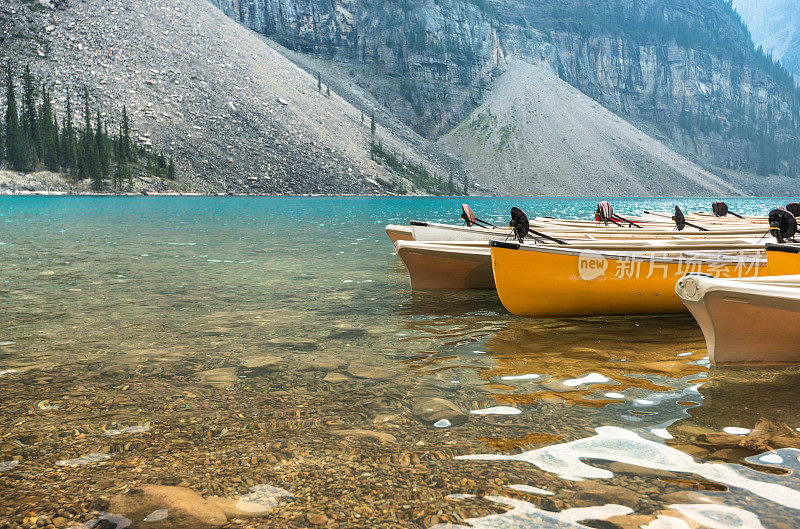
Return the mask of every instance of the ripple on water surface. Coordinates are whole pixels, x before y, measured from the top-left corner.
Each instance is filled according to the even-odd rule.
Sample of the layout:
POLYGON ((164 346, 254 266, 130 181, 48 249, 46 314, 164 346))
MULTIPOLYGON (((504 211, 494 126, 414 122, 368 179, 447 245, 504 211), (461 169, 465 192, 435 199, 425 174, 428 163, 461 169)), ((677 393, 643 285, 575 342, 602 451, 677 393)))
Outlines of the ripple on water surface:
MULTIPOLYGON (((697 463, 692 456, 663 444, 642 438, 635 432, 617 427, 606 426, 596 428, 597 435, 562 444, 553 445, 515 455, 489 454, 457 456, 461 460, 498 460, 526 462, 570 480, 579 480, 587 478, 605 479, 615 476, 611 471, 583 463, 582 459, 613 461, 648 468, 694 474, 711 481, 746 491, 792 509, 800 510, 800 490, 772 482, 754 479, 745 476, 733 466, 719 463, 697 463)), ((800 485, 799 479, 794 486, 800 485)))

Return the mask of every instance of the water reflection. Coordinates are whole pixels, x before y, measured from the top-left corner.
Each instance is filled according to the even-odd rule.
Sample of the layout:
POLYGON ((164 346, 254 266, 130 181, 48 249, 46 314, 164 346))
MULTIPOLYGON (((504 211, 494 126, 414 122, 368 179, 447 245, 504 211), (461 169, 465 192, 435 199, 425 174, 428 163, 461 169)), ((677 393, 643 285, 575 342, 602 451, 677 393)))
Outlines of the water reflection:
POLYGON ((783 422, 794 428, 800 427, 800 408, 797 403, 797 389, 800 385, 800 368, 783 368, 754 369, 738 368, 728 369, 711 367, 707 382, 699 389, 703 397, 703 406, 691 410, 691 422, 717 429, 731 426, 738 427, 751 428, 763 417, 775 422, 783 422))

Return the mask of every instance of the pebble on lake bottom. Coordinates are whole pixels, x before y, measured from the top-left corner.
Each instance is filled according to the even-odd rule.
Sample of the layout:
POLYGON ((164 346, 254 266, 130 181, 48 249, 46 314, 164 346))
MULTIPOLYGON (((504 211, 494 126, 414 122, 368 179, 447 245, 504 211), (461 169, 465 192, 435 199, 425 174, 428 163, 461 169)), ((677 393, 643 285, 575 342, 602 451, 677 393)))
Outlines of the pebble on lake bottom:
POLYGON ((251 487, 251 492, 238 498, 241 501, 248 502, 260 505, 267 509, 271 509, 278 505, 279 498, 290 498, 294 496, 287 490, 264 484, 251 487))
POLYGON ((497 406, 488 408, 475 410, 471 410, 470 413, 477 415, 517 415, 523 412, 519 409, 514 407, 506 406, 497 406))
POLYGON ((106 436, 117 436, 127 434, 132 434, 146 432, 150 430, 150 424, 145 425, 133 426, 120 429, 108 429, 102 433, 106 436))
POLYGON ((8 461, 0 462, 0 472, 9 470, 15 468, 19 463, 19 461, 15 460, 10 460, 12 461, 8 461))
POLYGON ((157 509, 145 517, 142 521, 145 522, 156 522, 164 520, 168 517, 168 509, 157 509))
POLYGON ((55 465, 69 467, 74 466, 78 466, 97 462, 104 461, 110 459, 110 456, 106 454, 96 453, 91 453, 72 459, 62 460, 56 461, 55 465))

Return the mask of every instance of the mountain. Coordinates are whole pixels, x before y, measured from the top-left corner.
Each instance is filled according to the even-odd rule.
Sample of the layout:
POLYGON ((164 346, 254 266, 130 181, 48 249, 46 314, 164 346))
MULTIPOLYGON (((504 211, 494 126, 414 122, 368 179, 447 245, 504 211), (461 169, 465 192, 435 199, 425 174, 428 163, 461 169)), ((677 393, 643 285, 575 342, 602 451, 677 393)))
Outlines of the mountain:
POLYGON ((734 0, 733 4, 736 10, 742 17, 750 31, 756 45, 761 46, 780 62, 800 80, 800 3, 795 0, 734 0))
POLYGON ((507 68, 509 59, 548 64, 561 78, 612 111, 644 126, 693 158, 725 170, 747 170, 765 174, 800 174, 800 98, 789 73, 753 47, 748 30, 727 0, 209 0, 234 19, 296 51, 342 64, 388 109, 426 138, 436 139, 449 132, 485 101, 493 83, 507 68))
POLYGON ((118 121, 122 105, 127 105, 137 140, 175 157, 179 178, 174 188, 184 191, 287 194, 298 193, 357 194, 454 192, 447 179, 470 181, 470 193, 607 194, 794 194, 798 161, 798 95, 786 70, 755 50, 746 28, 729 3, 715 0, 224 0, 0 0, 0 57, 29 63, 37 77, 52 83, 56 109, 63 113, 66 90, 78 95, 87 86, 92 100, 110 119, 118 121))
POLYGON ((581 195, 589 188, 593 194, 635 196, 661 194, 675 196, 726 196, 740 193, 737 188, 698 166, 628 123, 561 79, 546 66, 511 60, 486 99, 468 118, 439 140, 440 145, 460 156, 471 169, 476 183, 484 188, 496 187, 508 193, 530 195, 581 195))
MULTIPOLYGON (((383 193, 402 182, 409 192, 430 192, 437 182, 416 188, 404 177, 371 152, 370 107, 357 108, 333 91, 327 94, 327 82, 319 89, 317 78, 289 61, 266 41, 230 19, 203 0, 63 0, 58 4, 0 0, 0 55, 29 63, 36 76, 53 84, 57 108, 63 110, 66 92, 69 88, 79 109, 83 101, 74 97, 88 87, 92 100, 107 115, 118 116, 125 103, 139 142, 150 144, 176 158, 180 189, 205 192, 366 194, 383 193)), ((403 124, 384 116, 375 127, 384 150, 403 160, 413 171, 447 175, 452 165, 427 142, 403 124)))

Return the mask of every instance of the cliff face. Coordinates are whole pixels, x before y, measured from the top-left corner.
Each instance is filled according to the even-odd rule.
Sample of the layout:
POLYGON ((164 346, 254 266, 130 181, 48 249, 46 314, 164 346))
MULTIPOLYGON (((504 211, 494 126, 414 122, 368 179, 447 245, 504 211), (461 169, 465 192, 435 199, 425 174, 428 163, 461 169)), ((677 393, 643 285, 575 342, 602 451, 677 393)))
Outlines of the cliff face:
POLYGON ((476 5, 462 0, 447 0, 424 2, 381 0, 209 0, 225 13, 254 30, 270 37, 288 48, 355 65, 371 85, 372 92, 396 114, 425 136, 434 137, 456 124, 481 102, 483 89, 491 79, 493 69, 502 63, 502 47, 497 35, 497 27, 476 5))
POLYGON ((721 167, 753 169, 774 173, 795 171, 799 118, 797 95, 782 70, 755 52, 746 29, 728 3, 721 0, 325 0, 210 0, 228 15, 291 48, 348 64, 383 104, 425 136, 434 139, 458 124, 485 99, 486 89, 503 70, 509 57, 547 64, 560 77, 615 112, 643 122, 687 152, 721 167))

